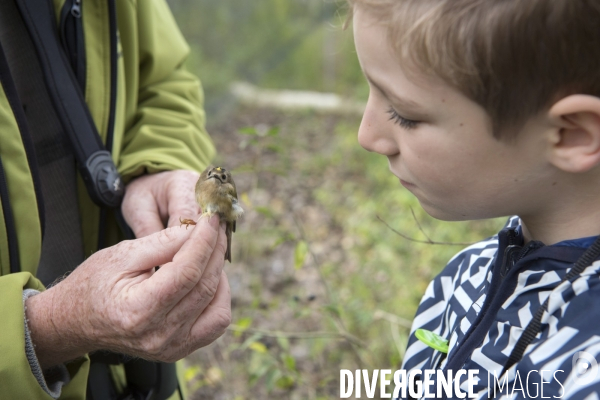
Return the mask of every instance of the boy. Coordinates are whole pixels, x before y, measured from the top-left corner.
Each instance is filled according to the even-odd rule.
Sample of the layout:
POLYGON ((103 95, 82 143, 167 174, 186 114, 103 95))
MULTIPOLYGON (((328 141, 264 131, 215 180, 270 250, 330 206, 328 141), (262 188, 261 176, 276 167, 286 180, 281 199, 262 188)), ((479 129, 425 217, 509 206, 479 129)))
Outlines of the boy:
MULTIPOLYGON (((351 0, 356 51, 371 90, 358 135, 362 147, 388 157, 390 169, 433 217, 445 220, 462 220, 511 216, 505 228, 497 235, 460 252, 430 284, 422 300, 415 319, 403 366, 406 370, 479 370, 474 390, 477 398, 550 398, 599 399, 600 379, 597 363, 600 351, 600 261, 600 242, 593 245, 600 231, 600 28, 600 0, 393 0, 351 0), (447 354, 417 339, 414 331, 420 327, 448 340, 447 354)), ((461 375, 460 386, 467 393, 467 374, 461 375)), ((427 391, 439 394, 434 384, 427 391)))

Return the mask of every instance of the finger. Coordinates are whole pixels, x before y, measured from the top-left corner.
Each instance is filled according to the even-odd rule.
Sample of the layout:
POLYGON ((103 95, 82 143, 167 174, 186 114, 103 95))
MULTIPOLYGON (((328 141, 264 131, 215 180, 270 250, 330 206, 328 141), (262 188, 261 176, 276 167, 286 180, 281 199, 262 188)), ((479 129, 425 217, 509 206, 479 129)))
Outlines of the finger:
POLYGON ((160 210, 153 194, 149 191, 141 191, 137 190, 135 194, 124 198, 122 206, 122 212, 126 222, 133 231, 136 237, 140 238, 162 230, 165 228, 160 215, 160 210))
POLYGON ((207 345, 211 343, 223 334, 231 322, 231 295, 227 277, 224 271, 222 271, 217 291, 213 299, 195 321, 190 331, 190 339, 194 350, 207 345))
MULTIPOLYGON (((160 301, 164 309, 171 309, 198 284, 213 255, 220 254, 221 259, 225 256, 221 245, 215 250, 219 233, 219 221, 217 215, 210 218, 200 218, 193 230, 189 238, 173 258, 173 261, 164 265, 154 274, 150 280, 155 287, 155 292, 160 293, 160 301)), ((176 230, 186 228, 168 228, 176 230)))
POLYGON ((224 264, 224 255, 226 248, 226 235, 222 225, 214 250, 198 282, 190 292, 182 297, 180 302, 170 311, 168 317, 171 322, 187 328, 183 330, 188 330, 195 319, 201 314, 214 298, 218 288, 224 264))
POLYGON ((200 212, 200 208, 195 199, 195 186, 199 176, 195 171, 173 171, 172 174, 173 177, 169 183, 167 196, 168 226, 174 226, 179 224, 179 218, 193 218, 200 212))
POLYGON ((139 239, 124 241, 110 249, 110 257, 115 259, 115 264, 124 265, 124 272, 129 271, 145 271, 158 265, 162 265, 171 262, 174 258, 176 254, 182 247, 194 232, 194 229, 187 229, 183 227, 174 227, 165 229, 153 234, 139 239))
POLYGON ((202 315, 198 318, 189 318, 192 322, 184 328, 180 323, 174 324, 167 320, 161 323, 162 326, 168 327, 174 334, 170 339, 170 349, 167 356, 163 361, 170 362, 181 359, 200 347, 207 345, 215 340, 222 335, 231 322, 231 295, 227 277, 223 271, 219 281, 217 291, 213 299, 202 315))

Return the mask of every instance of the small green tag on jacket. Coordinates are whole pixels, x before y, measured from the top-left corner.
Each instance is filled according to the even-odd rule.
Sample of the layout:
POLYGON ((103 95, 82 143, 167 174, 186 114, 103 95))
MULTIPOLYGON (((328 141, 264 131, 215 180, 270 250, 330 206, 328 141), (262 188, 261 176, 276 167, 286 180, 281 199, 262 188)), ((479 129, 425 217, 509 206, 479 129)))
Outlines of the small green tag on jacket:
POLYGON ((415 331, 415 335, 417 338, 428 346, 443 353, 448 353, 449 346, 448 345, 448 341, 437 334, 428 330, 422 329, 418 329, 415 331))

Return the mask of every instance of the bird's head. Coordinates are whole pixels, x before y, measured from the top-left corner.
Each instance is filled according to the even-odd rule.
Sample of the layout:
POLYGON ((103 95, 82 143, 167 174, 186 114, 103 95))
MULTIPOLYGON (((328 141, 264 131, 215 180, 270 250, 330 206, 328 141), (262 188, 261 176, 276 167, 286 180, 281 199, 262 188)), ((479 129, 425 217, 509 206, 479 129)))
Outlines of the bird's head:
POLYGON ((231 174, 229 171, 224 168, 220 167, 209 167, 211 168, 207 169, 207 174, 206 179, 214 179, 221 183, 226 183, 231 181, 231 174))

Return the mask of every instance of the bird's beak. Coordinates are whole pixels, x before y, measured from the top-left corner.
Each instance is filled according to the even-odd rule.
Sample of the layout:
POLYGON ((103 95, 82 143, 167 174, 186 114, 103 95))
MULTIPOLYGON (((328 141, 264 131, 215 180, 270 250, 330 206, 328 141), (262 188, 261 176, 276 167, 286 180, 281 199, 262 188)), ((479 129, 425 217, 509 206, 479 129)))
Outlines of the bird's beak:
POLYGON ((220 183, 223 183, 223 181, 222 181, 220 176, 216 174, 215 174, 211 176, 207 179, 211 179, 213 178, 217 179, 220 183))

